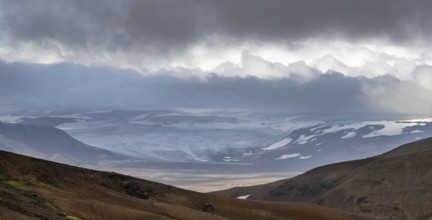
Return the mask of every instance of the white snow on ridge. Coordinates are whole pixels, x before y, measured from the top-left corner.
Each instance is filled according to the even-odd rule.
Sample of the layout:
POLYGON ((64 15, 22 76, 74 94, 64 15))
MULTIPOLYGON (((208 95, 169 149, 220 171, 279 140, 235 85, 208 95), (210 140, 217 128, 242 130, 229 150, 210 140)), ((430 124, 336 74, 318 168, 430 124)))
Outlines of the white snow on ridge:
POLYGON ((302 135, 301 134, 295 142, 300 145, 305 144, 310 140, 308 139, 310 139, 314 137, 314 135, 308 136, 302 135))
MULTIPOLYGON (((344 139, 351 138, 358 134, 355 131, 366 126, 374 126, 381 125, 385 127, 380 129, 372 131, 368 134, 364 135, 363 138, 370 138, 380 136, 388 136, 401 135, 404 128, 419 125, 425 125, 425 122, 430 122, 427 120, 432 120, 432 118, 430 119, 407 120, 401 121, 366 121, 349 124, 333 125, 328 128, 323 129, 318 135, 322 135, 330 133, 335 133, 346 130, 353 130, 348 132, 341 138, 344 139)), ((313 129, 316 131, 321 128, 326 126, 322 126, 313 129)))
POLYGON ((351 138, 356 136, 358 134, 354 131, 351 131, 347 132, 343 137, 342 135, 341 139, 346 139, 351 138))
POLYGON ((322 130, 322 134, 334 133, 338 133, 337 132, 349 129, 357 130, 365 126, 373 124, 377 124, 373 122, 356 122, 358 123, 346 124, 336 125, 332 126, 329 128, 322 130))
POLYGON ((378 123, 376 123, 384 126, 384 128, 378 130, 372 131, 372 132, 368 134, 363 136, 363 138, 370 138, 380 136, 391 136, 400 135, 403 133, 403 129, 407 127, 418 125, 420 124, 418 123, 414 123, 404 122, 404 123, 393 121, 381 121, 378 123))
POLYGON ((275 159, 276 160, 286 159, 298 157, 300 156, 300 153, 296 153, 292 154, 285 154, 281 156, 280 157, 275 159))
POLYGON ((403 120, 400 122, 412 122, 410 123, 417 122, 415 123, 422 122, 432 122, 432 118, 424 118, 422 119, 417 119, 403 120))
POLYGON ((289 144, 293 141, 292 140, 291 138, 285 138, 267 147, 262 149, 263 150, 271 150, 279 148, 289 144))
POLYGON ((311 158, 313 156, 309 155, 307 156, 300 156, 299 159, 303 159, 302 160, 311 158))

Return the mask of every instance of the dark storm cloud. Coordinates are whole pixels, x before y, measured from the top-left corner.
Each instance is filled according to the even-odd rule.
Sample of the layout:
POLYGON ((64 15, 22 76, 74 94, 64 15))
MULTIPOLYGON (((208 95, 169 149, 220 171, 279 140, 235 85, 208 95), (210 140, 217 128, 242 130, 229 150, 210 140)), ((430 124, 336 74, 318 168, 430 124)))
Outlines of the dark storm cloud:
POLYGON ((141 1, 126 0, 122 1, 95 1, 79 0, 75 1, 63 0, 44 0, 10 1, 1 1, 2 18, 1 22, 4 29, 12 39, 40 43, 47 41, 56 41, 77 49, 94 49, 103 48, 114 52, 119 49, 144 49, 153 50, 183 47, 198 37, 197 30, 197 19, 191 4, 184 4, 180 1, 159 0, 141 1))
POLYGON ((238 1, 222 0, 220 1, 208 1, 224 29, 229 33, 233 35, 247 38, 249 36, 265 39, 292 39, 322 37, 347 37, 351 39, 356 39, 382 37, 389 38, 393 40, 407 40, 417 34, 422 35, 430 33, 430 26, 432 2, 421 0, 410 1, 406 0, 382 0, 378 1, 370 0, 363 1, 351 0, 304 0, 300 1, 292 0, 279 0, 265 1, 255 0, 251 1, 243 0, 238 1))
POLYGON ((425 93, 424 100, 416 100, 420 95, 421 89, 410 84, 406 85, 393 77, 389 76, 372 79, 360 77, 348 77, 338 73, 319 74, 314 78, 306 82, 299 82, 295 77, 274 79, 262 79, 254 77, 224 77, 209 73, 206 79, 195 78, 181 79, 163 74, 144 76, 131 71, 105 68, 93 68, 69 64, 44 65, 16 63, 12 64, 0 63, 0 99, 3 106, 22 108, 245 108, 273 110, 282 110, 296 112, 401 112, 399 108, 407 108, 415 106, 415 111, 424 110, 430 107, 429 93, 425 93), (407 105, 405 101, 417 103, 423 102, 426 106, 407 105), (411 91, 412 95, 399 92, 406 90, 411 91), (385 103, 387 97, 395 106, 385 103), (402 97, 399 101, 391 98, 391 96, 402 97))
POLYGON ((85 0, 28 0, 22 1, 0 0, 2 33, 12 42, 31 42, 39 44, 54 41, 75 49, 108 50, 113 52, 134 50, 155 53, 168 53, 177 52, 194 43, 201 42, 217 45, 227 42, 250 41, 259 42, 263 41, 288 42, 311 38, 344 38, 352 40, 383 38, 402 43, 418 42, 427 39, 431 32, 432 10, 432 1, 424 0, 325 0, 273 0, 269 1, 259 0, 212 0, 208 1, 192 0, 126 0, 122 1, 112 0, 89 1, 85 0), (209 41, 212 36, 219 36, 218 40, 209 41))

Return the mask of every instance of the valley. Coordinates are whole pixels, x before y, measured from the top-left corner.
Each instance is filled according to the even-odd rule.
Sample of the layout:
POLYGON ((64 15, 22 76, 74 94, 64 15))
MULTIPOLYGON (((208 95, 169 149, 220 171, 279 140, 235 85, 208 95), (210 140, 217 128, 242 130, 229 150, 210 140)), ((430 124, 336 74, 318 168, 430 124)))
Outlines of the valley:
POLYGON ((415 116, 396 115, 391 117, 376 115, 365 116, 357 115, 302 115, 277 112, 257 112, 241 110, 222 111, 208 110, 102 110, 94 111, 60 110, 30 111, 1 112, 0 119, 15 129, 19 128, 30 133, 26 127, 33 128, 36 136, 39 127, 45 140, 33 139, 29 141, 37 147, 33 149, 25 142, 18 146, 10 141, 20 142, 25 136, 8 137, 4 134, 4 144, 2 149, 50 160, 102 170, 111 170, 203 192, 220 190, 237 186, 255 185, 295 176, 315 167, 338 162, 365 158, 385 152, 405 143, 432 136, 432 119, 415 116), (84 157, 80 157, 75 145, 79 142, 79 146, 91 147, 96 153, 86 153, 84 157), (44 154, 40 146, 51 146, 52 150, 56 144, 62 145, 58 150, 44 154), (55 125, 54 133, 42 132, 55 125))

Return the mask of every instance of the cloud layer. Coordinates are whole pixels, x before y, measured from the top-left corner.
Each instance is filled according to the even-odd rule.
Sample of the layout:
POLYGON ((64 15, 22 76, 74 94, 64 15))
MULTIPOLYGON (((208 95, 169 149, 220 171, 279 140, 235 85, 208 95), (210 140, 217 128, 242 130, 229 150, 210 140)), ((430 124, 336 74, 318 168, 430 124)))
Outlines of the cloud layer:
MULTIPOLYGON (((275 79, 264 79, 251 76, 246 77, 232 76, 221 76, 215 73, 208 74, 205 78, 191 77, 187 79, 174 77, 172 73, 164 73, 144 76, 135 72, 117 69, 89 67, 67 64, 45 65, 16 63, 12 64, 0 63, 0 97, 3 106, 19 108, 221 108, 226 109, 239 108, 246 109, 279 110, 294 112, 327 113, 409 113, 428 114, 432 112, 432 102, 429 95, 431 90, 421 87, 412 82, 403 82, 390 75, 371 79, 364 77, 350 77, 336 72, 321 73, 317 70, 310 68, 315 72, 314 76, 305 80, 293 72, 288 76, 275 79)), ((180 69, 179 72, 188 70, 180 69)))
MULTIPOLYGON (((429 38, 432 31, 431 16, 432 2, 425 0, 383 0, 379 1, 331 0, 326 1, 308 0, 301 1, 283 0, 264 1, 258 0, 240 0, 236 1, 222 0, 207 1, 191 0, 128 0, 120 1, 112 0, 78 1, 56 0, 42 0, 16 1, 0 0, 0 27, 2 31, 0 53, 0 57, 8 61, 18 61, 44 63, 71 62, 83 64, 110 65, 134 69, 140 71, 176 66, 205 68, 229 61, 238 60, 242 51, 248 48, 261 57, 272 46, 286 53, 282 54, 274 53, 270 55, 279 61, 291 51, 290 62, 302 60, 310 64, 311 58, 316 50, 320 58, 326 55, 335 56, 345 64, 349 65, 349 60, 345 62, 338 46, 329 48, 328 44, 343 43, 351 46, 350 50, 363 52, 361 46, 392 46, 401 48, 405 51, 387 51, 382 47, 376 49, 386 55, 402 57, 419 62, 432 61, 432 56, 427 51, 431 45, 429 38)), ((357 57, 361 61, 368 59, 357 57)))
POLYGON ((17 1, 0 0, 0 73, 0 96, 4 106, 31 108, 35 107, 148 108, 235 108, 278 109, 296 112, 379 112, 431 114, 432 68, 432 45, 428 37, 432 34, 432 2, 427 0, 367 0, 363 1, 351 0, 274 0, 270 1, 254 0, 145 0, 93 0, 39 0, 17 1))
POLYGON ((331 0, 326 1, 308 0, 301 1, 283 0, 264 1, 258 0, 240 0, 236 1, 224 0, 205 1, 193 0, 150 0, 146 1, 134 0, 117 1, 113 0, 78 1, 56 0, 30 0, 25 2, 2 0, 1 4, 2 8, 2 25, 10 36, 21 40, 34 41, 54 40, 76 47, 107 47, 113 50, 139 47, 160 49, 181 48, 196 41, 207 40, 206 37, 217 35, 237 40, 285 41, 320 37, 340 37, 358 40, 384 37, 396 42, 411 43, 422 39, 429 44, 427 36, 431 33, 432 3, 426 0, 383 0, 379 1, 331 0))

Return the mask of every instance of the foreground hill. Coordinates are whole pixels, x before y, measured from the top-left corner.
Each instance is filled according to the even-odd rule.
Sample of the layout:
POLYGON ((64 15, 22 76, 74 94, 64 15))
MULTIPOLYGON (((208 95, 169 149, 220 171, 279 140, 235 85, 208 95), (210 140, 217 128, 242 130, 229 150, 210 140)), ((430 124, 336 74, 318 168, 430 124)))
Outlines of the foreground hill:
POLYGON ((323 205, 357 213, 367 213, 387 219, 432 219, 432 138, 430 138, 401 146, 393 150, 378 156, 361 160, 351 161, 324 166, 314 169, 296 177, 264 185, 231 189, 213 194, 235 197, 249 195, 248 199, 256 200, 302 202, 323 205))
POLYGON ((121 159, 126 157, 105 150, 87 145, 73 138, 63 131, 54 127, 37 125, 0 123, 0 150, 8 151, 58 162, 66 163, 75 165, 80 164, 97 164, 102 162, 121 159))
POLYGON ((70 166, 0 151, 0 219, 141 219, 189 219, 270 219, 338 219, 343 220, 365 219, 369 218, 349 214, 333 209, 314 205, 291 203, 282 203, 251 201, 216 197, 212 195, 197 193, 180 189, 170 186, 109 172, 102 172, 70 166))

